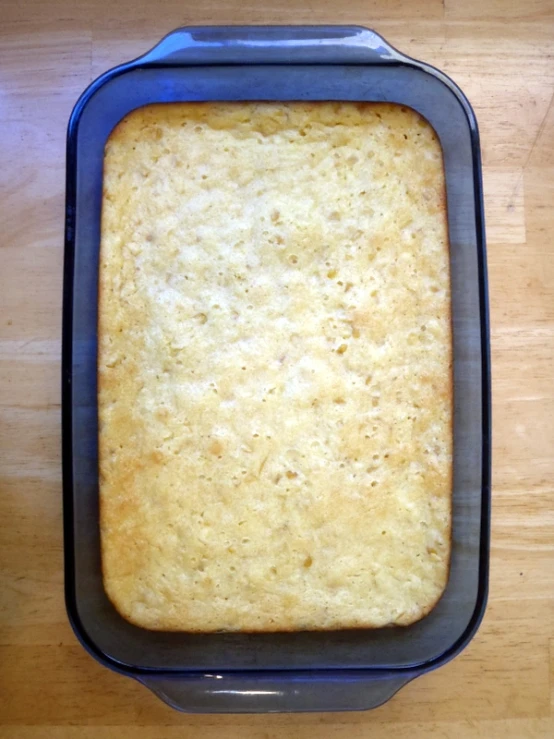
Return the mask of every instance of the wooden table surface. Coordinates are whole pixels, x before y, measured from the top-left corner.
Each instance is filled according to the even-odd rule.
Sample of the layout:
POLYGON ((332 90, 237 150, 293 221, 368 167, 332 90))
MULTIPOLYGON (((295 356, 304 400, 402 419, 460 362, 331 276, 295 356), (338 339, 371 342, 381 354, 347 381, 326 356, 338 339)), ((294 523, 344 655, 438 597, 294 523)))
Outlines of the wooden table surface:
POLYGON ((240 0, 172 1, 108 0, 0 0, 0 737, 23 738, 192 737, 269 738, 495 737, 554 737, 554 56, 554 0, 391 0, 382 3, 369 0, 240 0), (73 104, 85 86, 107 68, 140 54, 175 26, 204 23, 359 23, 375 28, 397 47, 446 71, 460 84, 474 106, 481 128, 486 202, 492 331, 494 419, 493 506, 490 601, 480 632, 464 653, 448 665, 411 683, 385 706, 368 713, 252 716, 186 716, 171 710, 138 684, 98 665, 78 644, 68 624, 63 599, 60 457, 60 352, 66 123, 73 104))

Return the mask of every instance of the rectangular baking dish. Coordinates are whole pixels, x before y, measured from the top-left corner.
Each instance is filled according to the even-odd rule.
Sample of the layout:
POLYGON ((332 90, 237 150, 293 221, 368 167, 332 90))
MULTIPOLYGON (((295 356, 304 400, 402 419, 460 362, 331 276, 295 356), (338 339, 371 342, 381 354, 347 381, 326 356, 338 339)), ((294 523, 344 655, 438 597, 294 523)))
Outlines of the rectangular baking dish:
POLYGON ((242 712, 367 709, 381 704, 410 680, 448 661, 471 641, 485 610, 488 575, 490 500, 490 389, 486 265, 479 141, 475 116, 466 98, 451 80, 435 69, 401 54, 374 32, 360 27, 188 27, 172 32, 144 56, 105 73, 84 92, 74 108, 68 127, 62 386, 66 609, 76 634, 88 651, 104 665, 140 680, 171 705, 182 710, 202 712, 242 712), (408 627, 347 631, 274 634, 198 634, 151 632, 133 626, 116 613, 104 591, 101 577, 98 491, 97 348, 97 289, 104 144, 114 126, 130 111, 145 104, 193 100, 330 100, 385 101, 412 107, 429 121, 440 139, 444 156, 450 246, 454 361, 454 447, 452 559, 449 580, 444 596, 426 618, 408 627))

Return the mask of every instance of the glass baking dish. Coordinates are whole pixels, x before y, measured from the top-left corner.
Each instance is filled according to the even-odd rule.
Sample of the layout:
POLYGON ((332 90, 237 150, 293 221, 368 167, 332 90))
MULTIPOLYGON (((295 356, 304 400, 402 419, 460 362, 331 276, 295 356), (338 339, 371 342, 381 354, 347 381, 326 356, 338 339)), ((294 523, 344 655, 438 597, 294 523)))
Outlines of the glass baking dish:
POLYGON ((445 663, 467 645, 477 629, 485 608, 488 576, 490 506, 490 390, 486 266, 479 140, 475 116, 466 98, 451 80, 435 69, 398 52, 373 31, 359 27, 320 26, 272 27, 186 27, 172 32, 144 56, 105 73, 84 92, 74 108, 68 127, 62 388, 63 394, 63 453, 66 604, 71 623, 82 644, 100 663, 139 680, 176 709, 201 712, 243 712, 368 709, 383 703, 410 680, 445 663), (198 634, 151 632, 135 627, 122 618, 109 602, 102 585, 99 531, 96 356, 97 344, 97 287, 104 142, 117 122, 133 109, 146 104, 193 100, 328 100, 385 101, 412 107, 428 120, 437 132, 444 153, 451 266, 454 361, 454 448, 452 557, 449 581, 443 597, 427 617, 412 626, 371 630, 266 634, 198 634))

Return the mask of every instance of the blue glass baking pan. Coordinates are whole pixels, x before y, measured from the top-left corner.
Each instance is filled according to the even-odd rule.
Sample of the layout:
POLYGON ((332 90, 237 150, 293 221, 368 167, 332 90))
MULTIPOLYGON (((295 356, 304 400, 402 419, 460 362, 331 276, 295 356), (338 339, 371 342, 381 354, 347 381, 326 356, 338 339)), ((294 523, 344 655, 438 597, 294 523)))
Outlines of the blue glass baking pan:
POLYGON ((63 404, 63 458, 66 604, 70 620, 81 643, 101 664, 141 681, 175 709, 196 712, 336 711, 372 708, 384 702, 410 680, 444 664, 464 648, 475 633, 485 610, 488 576, 490 512, 490 384, 486 265, 479 139, 475 115, 461 90, 444 74, 397 51, 375 32, 361 27, 307 26, 283 27, 184 27, 169 34, 145 55, 105 73, 86 90, 75 105, 68 127, 62 382, 63 404), (291 101, 296 100, 384 101, 412 107, 429 121, 439 137, 444 155, 452 287, 454 403, 453 520, 450 576, 443 598, 425 618, 410 626, 379 629, 265 634, 228 633, 202 634, 152 632, 131 625, 117 613, 104 592, 101 575, 98 490, 97 347, 97 290, 104 144, 112 129, 130 111, 145 104, 219 100, 291 101))

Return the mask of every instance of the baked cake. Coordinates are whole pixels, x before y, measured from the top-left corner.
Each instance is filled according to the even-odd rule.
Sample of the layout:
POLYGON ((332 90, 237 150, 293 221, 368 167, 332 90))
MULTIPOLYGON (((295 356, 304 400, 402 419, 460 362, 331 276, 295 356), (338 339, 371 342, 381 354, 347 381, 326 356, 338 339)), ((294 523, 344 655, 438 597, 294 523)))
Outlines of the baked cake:
POLYGON ((450 549, 452 440, 452 360, 448 240, 442 150, 432 127, 413 110, 393 104, 301 102, 297 103, 193 103, 153 105, 133 111, 111 133, 105 151, 99 287, 98 390, 102 566, 106 592, 118 611, 132 623, 149 629, 205 632, 311 630, 407 625, 423 617, 435 605, 447 582, 450 549))

